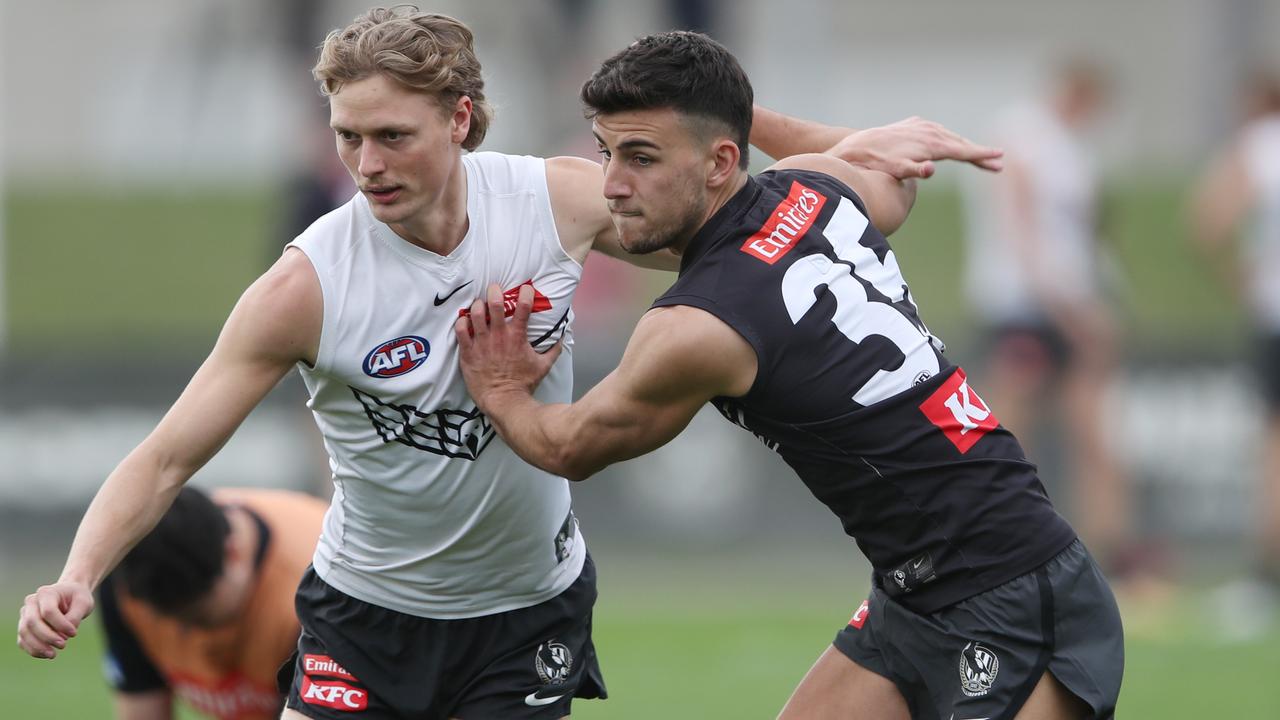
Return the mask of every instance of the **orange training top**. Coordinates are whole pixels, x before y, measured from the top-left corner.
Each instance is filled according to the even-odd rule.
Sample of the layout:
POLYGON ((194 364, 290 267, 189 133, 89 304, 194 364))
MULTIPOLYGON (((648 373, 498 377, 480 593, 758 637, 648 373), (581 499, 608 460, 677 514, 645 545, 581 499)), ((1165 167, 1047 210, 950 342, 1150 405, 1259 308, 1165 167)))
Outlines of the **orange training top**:
POLYGON ((110 593, 113 602, 103 603, 103 622, 108 628, 108 677, 119 692, 142 692, 167 688, 200 711, 223 720, 273 720, 278 717, 283 702, 276 685, 277 671, 295 649, 300 630, 294 609, 295 590, 314 553, 326 504, 316 498, 289 491, 226 489, 211 493, 217 504, 243 507, 257 520, 263 544, 254 587, 241 617, 222 627, 212 629, 193 626, 160 614, 143 602, 104 582, 100 599, 110 593))

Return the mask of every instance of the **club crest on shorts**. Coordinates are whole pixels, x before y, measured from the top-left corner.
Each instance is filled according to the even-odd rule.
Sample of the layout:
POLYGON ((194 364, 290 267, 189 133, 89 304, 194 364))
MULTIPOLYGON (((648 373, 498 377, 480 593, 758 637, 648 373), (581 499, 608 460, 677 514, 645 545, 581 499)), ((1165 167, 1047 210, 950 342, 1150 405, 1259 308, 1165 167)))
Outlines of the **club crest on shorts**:
POLYGON ((995 682, 999 669, 999 661, 994 651, 979 642, 971 642, 966 645, 961 654, 959 664, 959 672, 962 692, 969 697, 975 697, 987 694, 995 682))
POLYGON ((573 658, 568 646, 553 640, 540 645, 535 656, 535 667, 539 677, 543 684, 561 684, 569 678, 572 668, 573 658))
POLYGON ((421 366, 430 352, 430 345, 426 339, 410 335, 400 337, 381 343, 370 351, 363 360, 362 369, 367 376, 379 378, 389 378, 403 375, 421 366))

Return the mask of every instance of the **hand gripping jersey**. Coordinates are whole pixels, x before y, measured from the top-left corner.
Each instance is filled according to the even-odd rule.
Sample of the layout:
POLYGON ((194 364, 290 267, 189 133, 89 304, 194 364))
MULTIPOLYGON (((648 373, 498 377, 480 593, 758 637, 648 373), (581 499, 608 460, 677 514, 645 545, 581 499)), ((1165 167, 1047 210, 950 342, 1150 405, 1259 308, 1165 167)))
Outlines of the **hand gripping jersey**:
POLYGON ((728 419, 754 433, 784 458, 818 499, 828 505, 873 564, 877 586, 917 612, 931 612, 1030 571, 1059 552, 1076 537, 1071 527, 1055 512, 1022 449, 967 383, 963 371, 942 357, 940 344, 922 323, 894 255, 882 234, 869 224, 863 204, 848 187, 823 173, 783 171, 753 177, 696 235, 685 252, 679 278, 654 306, 686 305, 709 311, 741 334, 756 351, 759 372, 749 392, 741 398, 718 397, 712 402, 728 419))
POLYGON ((199 711, 222 720, 268 720, 278 717, 284 701, 275 684, 279 667, 296 648, 300 628, 294 610, 294 592, 313 554, 325 507, 322 501, 298 493, 261 490, 219 490, 212 494, 217 503, 246 509, 258 525, 260 540, 255 584, 241 616, 227 626, 213 629, 192 626, 163 615, 125 593, 110 577, 99 589, 99 608, 107 640, 106 670, 114 689, 127 694, 167 688, 199 711))
MULTIPOLYGON (((534 605, 560 593, 577 578, 586 555, 571 510, 567 481, 524 464, 502 441, 468 394, 459 368, 454 322, 494 282, 506 290, 509 316, 520 286, 531 283, 536 291, 528 338, 536 348, 547 349, 570 330, 570 306, 582 267, 563 251, 554 225, 542 159, 475 152, 461 158, 467 181, 468 230, 459 247, 444 257, 407 242, 374 218, 362 194, 318 221, 289 246, 303 250, 316 270, 323 293, 323 329, 315 368, 298 366, 311 395, 310 405, 329 454, 335 489, 313 564, 320 577, 337 590, 374 605, 421 617, 448 619, 481 616, 534 605)), ((566 337, 566 349, 535 393, 542 402, 571 401, 571 338, 566 337)))

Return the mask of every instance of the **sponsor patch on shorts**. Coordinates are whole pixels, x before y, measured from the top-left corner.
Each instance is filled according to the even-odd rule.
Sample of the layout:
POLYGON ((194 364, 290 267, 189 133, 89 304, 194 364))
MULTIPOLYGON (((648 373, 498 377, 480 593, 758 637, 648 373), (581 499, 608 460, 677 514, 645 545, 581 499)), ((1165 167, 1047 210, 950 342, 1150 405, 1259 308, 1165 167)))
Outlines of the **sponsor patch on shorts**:
POLYGON ((864 600, 849 621, 848 625, 856 629, 861 629, 865 623, 869 613, 869 598, 864 600))
POLYGON ((303 658, 303 670, 306 675, 316 675, 342 678, 353 681, 358 680, 342 666, 327 655, 305 654, 303 658))
POLYGON ((368 696, 367 691, 344 682, 333 680, 312 681, 309 676, 303 675, 300 693, 302 702, 309 704, 346 712, 364 711, 368 706, 368 696))

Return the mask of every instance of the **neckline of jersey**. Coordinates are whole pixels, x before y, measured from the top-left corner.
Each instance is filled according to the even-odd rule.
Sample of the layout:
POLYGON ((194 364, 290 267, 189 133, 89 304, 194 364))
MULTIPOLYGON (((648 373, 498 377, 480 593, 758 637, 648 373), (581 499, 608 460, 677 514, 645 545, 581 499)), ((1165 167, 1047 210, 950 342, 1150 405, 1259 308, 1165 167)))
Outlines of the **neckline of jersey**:
POLYGON ((375 238, 382 242, 399 255, 411 263, 431 269, 446 269, 453 270, 469 256, 475 243, 473 237, 479 234, 482 221, 478 203, 478 184, 473 166, 468 155, 463 155, 461 159, 466 175, 466 199, 468 223, 468 229, 458 246, 447 255, 441 255, 412 243, 396 234, 389 226, 373 217, 366 198, 362 195, 364 211, 369 217, 375 238))

